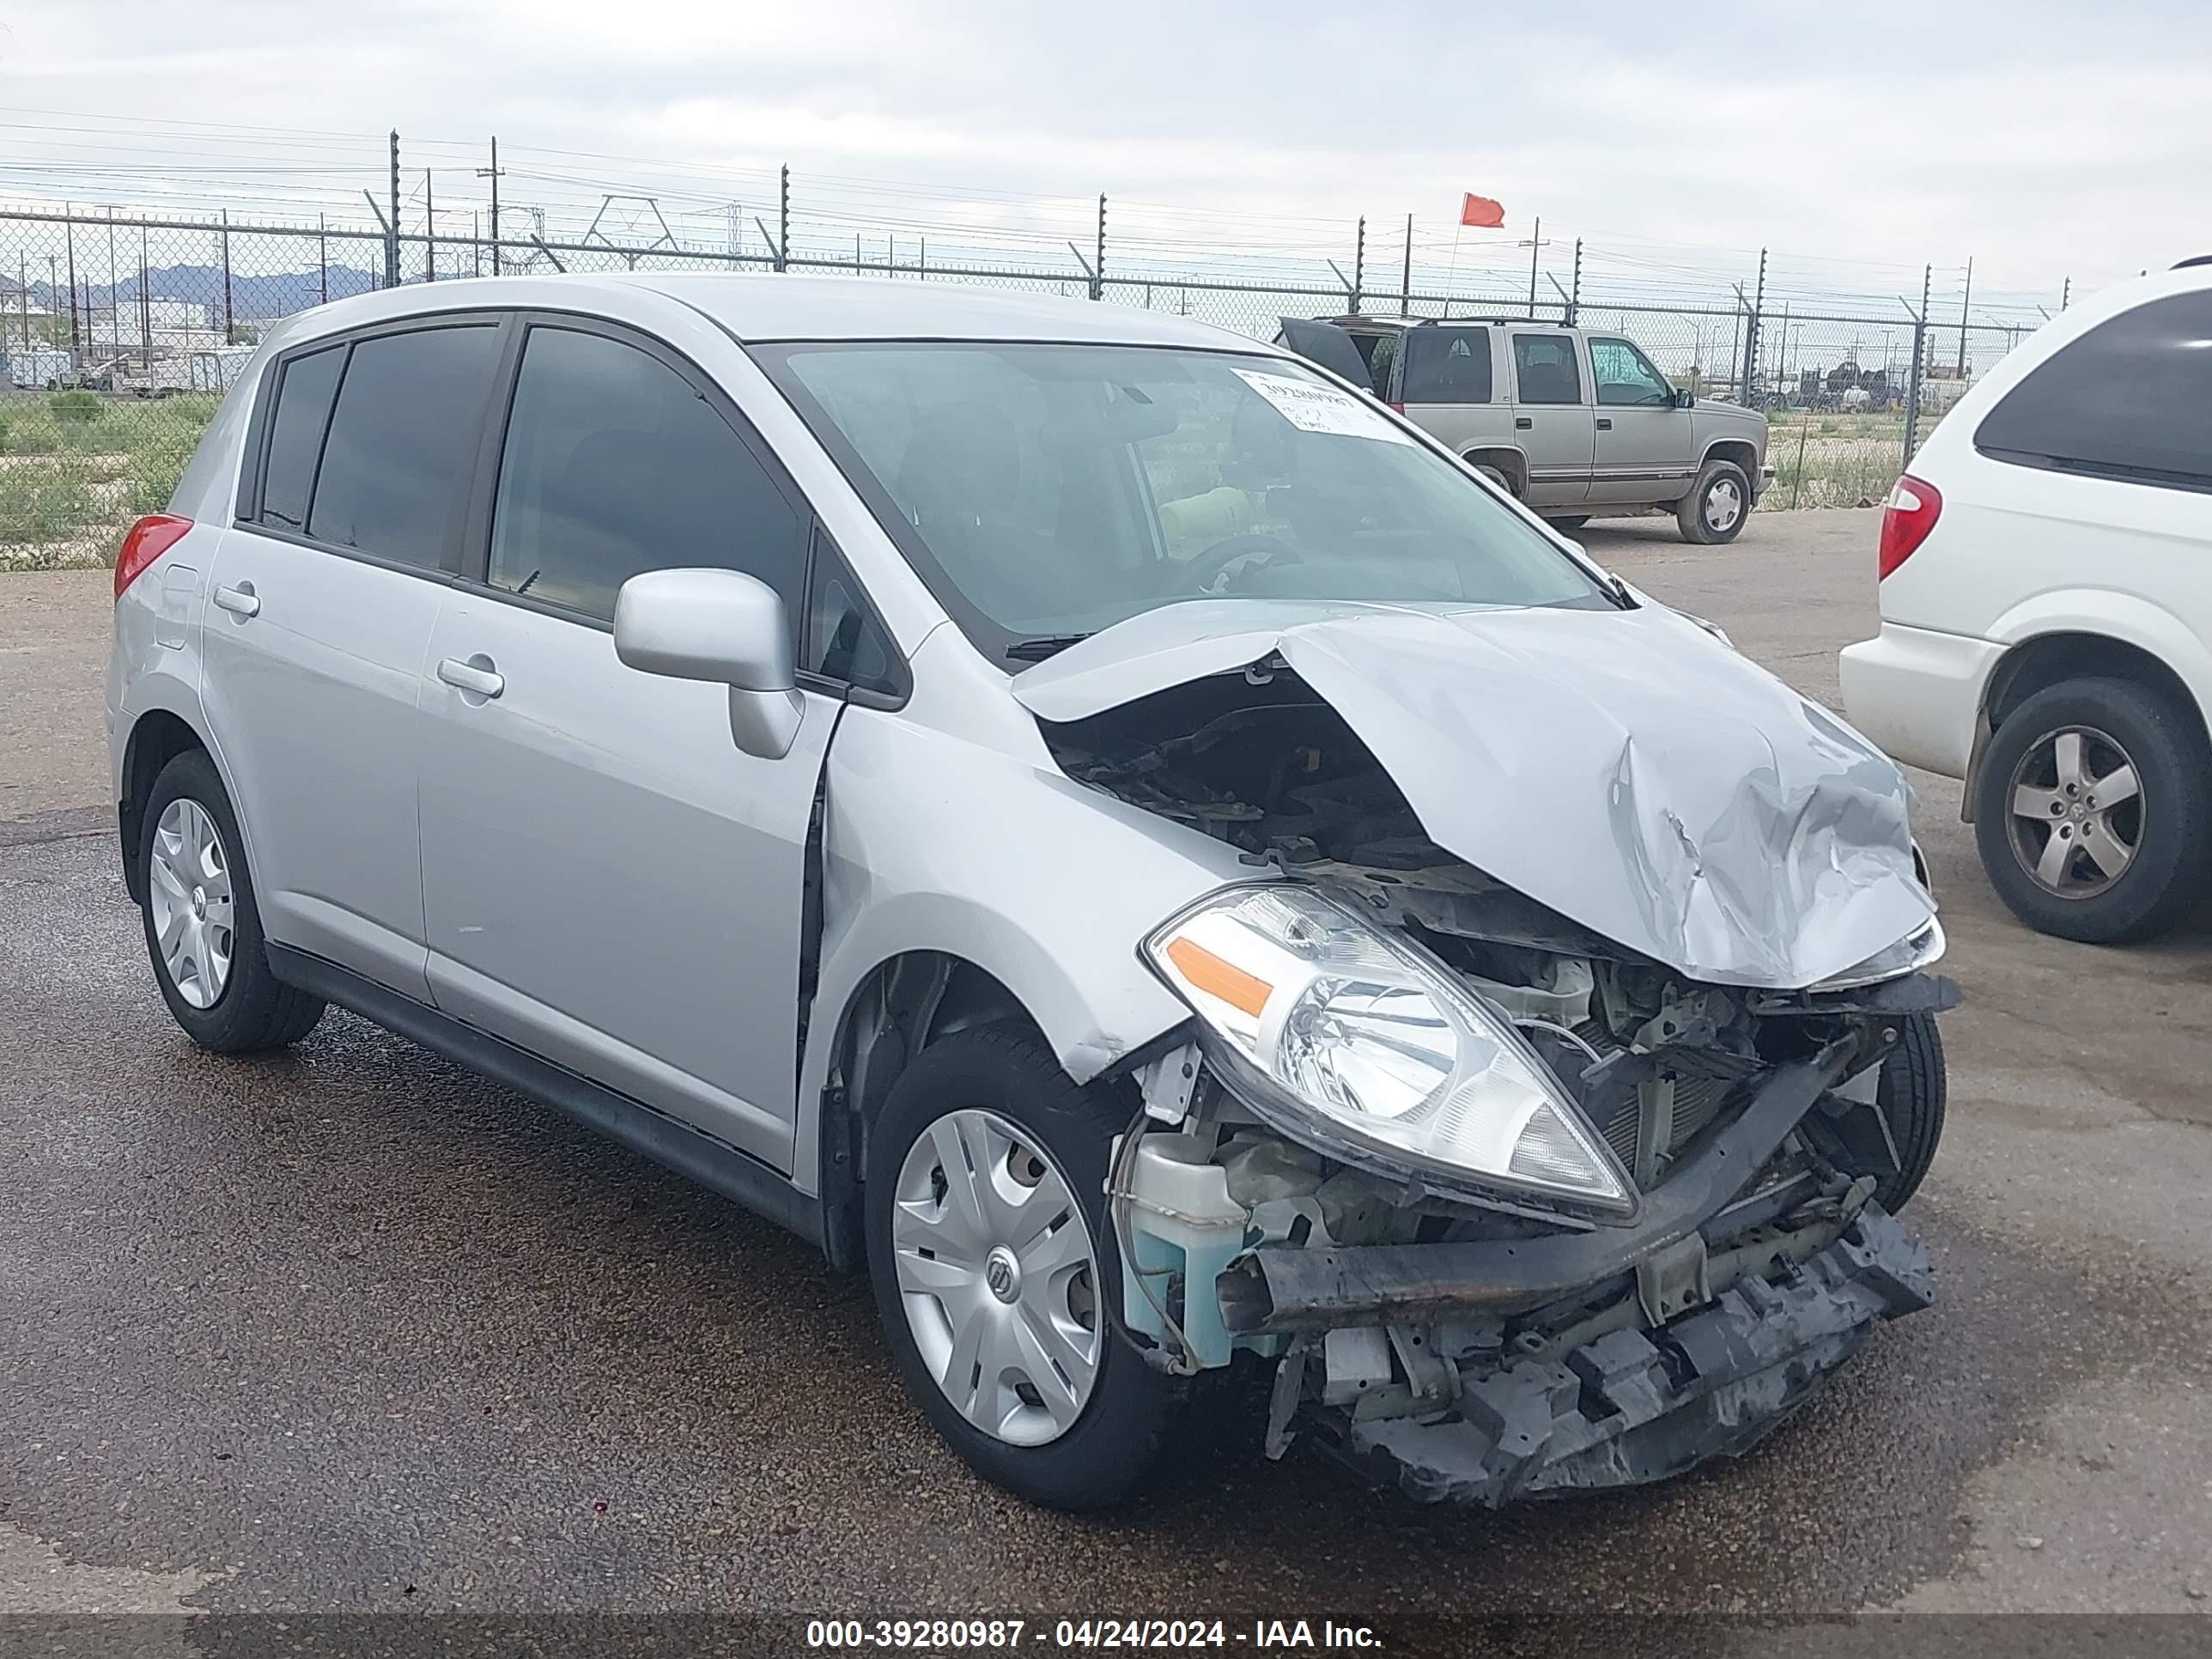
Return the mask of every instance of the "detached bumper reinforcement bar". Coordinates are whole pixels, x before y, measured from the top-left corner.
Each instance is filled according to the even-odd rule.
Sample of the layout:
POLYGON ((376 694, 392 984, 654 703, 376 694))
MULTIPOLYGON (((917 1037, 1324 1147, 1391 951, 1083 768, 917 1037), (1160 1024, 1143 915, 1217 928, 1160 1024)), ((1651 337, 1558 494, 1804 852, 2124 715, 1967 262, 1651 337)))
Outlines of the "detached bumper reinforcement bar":
POLYGON ((1219 1276, 1216 1288, 1226 1327, 1238 1333, 1322 1331, 1344 1326, 1406 1322, 1475 1308, 1504 1314, 1539 1306, 1632 1268, 1638 1261, 1698 1231, 1738 1194, 1838 1076, 1850 1045, 1838 1042, 1806 1060, 1785 1064, 1771 1073, 1745 1110, 1644 1197, 1637 1218, 1627 1225, 1528 1238, 1315 1249, 1268 1244, 1259 1248, 1219 1276))

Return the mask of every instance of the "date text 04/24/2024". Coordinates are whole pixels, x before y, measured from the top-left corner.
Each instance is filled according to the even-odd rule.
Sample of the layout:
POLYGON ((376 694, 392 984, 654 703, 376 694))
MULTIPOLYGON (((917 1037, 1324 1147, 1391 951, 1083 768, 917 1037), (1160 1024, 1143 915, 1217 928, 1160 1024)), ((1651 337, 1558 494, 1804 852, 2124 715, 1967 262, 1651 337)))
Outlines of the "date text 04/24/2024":
POLYGON ((1369 1626, 1327 1620, 1263 1619, 1237 1626, 1220 1619, 1064 1619, 1050 1621, 1020 1619, 939 1619, 924 1620, 815 1620, 807 1623, 807 1646, 820 1649, 907 1649, 934 1651, 1018 1650, 1026 1644, 1045 1644, 1061 1650, 1243 1648, 1258 1652, 1308 1650, 1375 1650, 1383 1645, 1380 1635, 1369 1626))

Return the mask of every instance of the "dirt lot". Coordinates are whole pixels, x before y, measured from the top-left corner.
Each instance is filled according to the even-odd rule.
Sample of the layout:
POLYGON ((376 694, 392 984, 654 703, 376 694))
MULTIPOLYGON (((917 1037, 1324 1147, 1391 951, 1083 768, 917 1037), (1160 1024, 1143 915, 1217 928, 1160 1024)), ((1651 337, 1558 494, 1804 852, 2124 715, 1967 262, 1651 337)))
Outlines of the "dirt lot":
MULTIPOLYGON (((1486 1516, 1425 1511, 1362 1492, 1298 1454, 1276 1466, 1234 1444, 1136 1515, 1085 1522, 1032 1512, 970 1478, 936 1447, 890 1376, 866 1294, 772 1228, 355 1019, 332 1017, 295 1055, 240 1065, 191 1052, 161 1010, 115 872, 98 715, 108 579, 95 571, 0 579, 0 1607, 236 1609, 752 1608, 805 1614, 1243 1611, 1374 1620, 1407 1648, 1455 1647, 1474 1619, 1601 1609, 1814 1613, 1860 1609, 2184 1612, 2212 1607, 2211 1114, 2201 1070, 2212 1023, 2212 938, 2112 952, 2031 936, 2000 909, 1979 877, 1953 784, 1922 777, 1919 817, 1967 1005, 1947 1020, 1953 1125, 1927 1188, 1911 1211, 1938 1257, 1942 1304, 1887 1329, 1802 1418, 1742 1462, 1656 1490, 1486 1516)), ((1760 514, 1734 548, 1686 548, 1662 520, 1589 527, 1590 550, 1656 595, 1722 623, 1741 648, 1814 697, 1835 699, 1835 650, 1873 625, 1872 514, 1760 514)), ((1702 1630, 1700 1650, 1765 1650, 1759 1631, 1702 1630)))

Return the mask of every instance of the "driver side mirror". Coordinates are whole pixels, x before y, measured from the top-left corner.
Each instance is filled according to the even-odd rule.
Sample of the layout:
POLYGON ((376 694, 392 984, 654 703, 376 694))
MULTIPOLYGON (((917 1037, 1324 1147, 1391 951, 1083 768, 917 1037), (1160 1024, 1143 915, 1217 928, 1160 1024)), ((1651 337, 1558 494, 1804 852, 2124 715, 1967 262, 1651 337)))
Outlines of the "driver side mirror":
POLYGON ((1693 407, 1696 401, 1695 392, 1690 386, 1676 388, 1673 395, 1673 405, 1679 409, 1686 410, 1693 407))
POLYGON ((727 685, 731 736, 740 750, 763 759, 780 759, 789 751, 800 724, 805 702, 796 689, 787 614, 780 595, 756 577, 723 568, 672 568, 642 573, 626 580, 618 592, 614 615, 614 645, 618 659, 641 672, 727 685))

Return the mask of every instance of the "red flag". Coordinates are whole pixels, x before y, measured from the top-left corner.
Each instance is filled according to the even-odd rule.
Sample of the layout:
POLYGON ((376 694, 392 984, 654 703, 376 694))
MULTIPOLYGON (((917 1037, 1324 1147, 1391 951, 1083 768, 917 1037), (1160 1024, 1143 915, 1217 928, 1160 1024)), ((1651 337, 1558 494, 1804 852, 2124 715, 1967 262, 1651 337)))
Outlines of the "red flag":
POLYGON ((1495 200, 1471 193, 1464 193, 1459 223, 1465 227, 1500 228, 1504 225, 1504 210, 1501 204, 1495 200))

